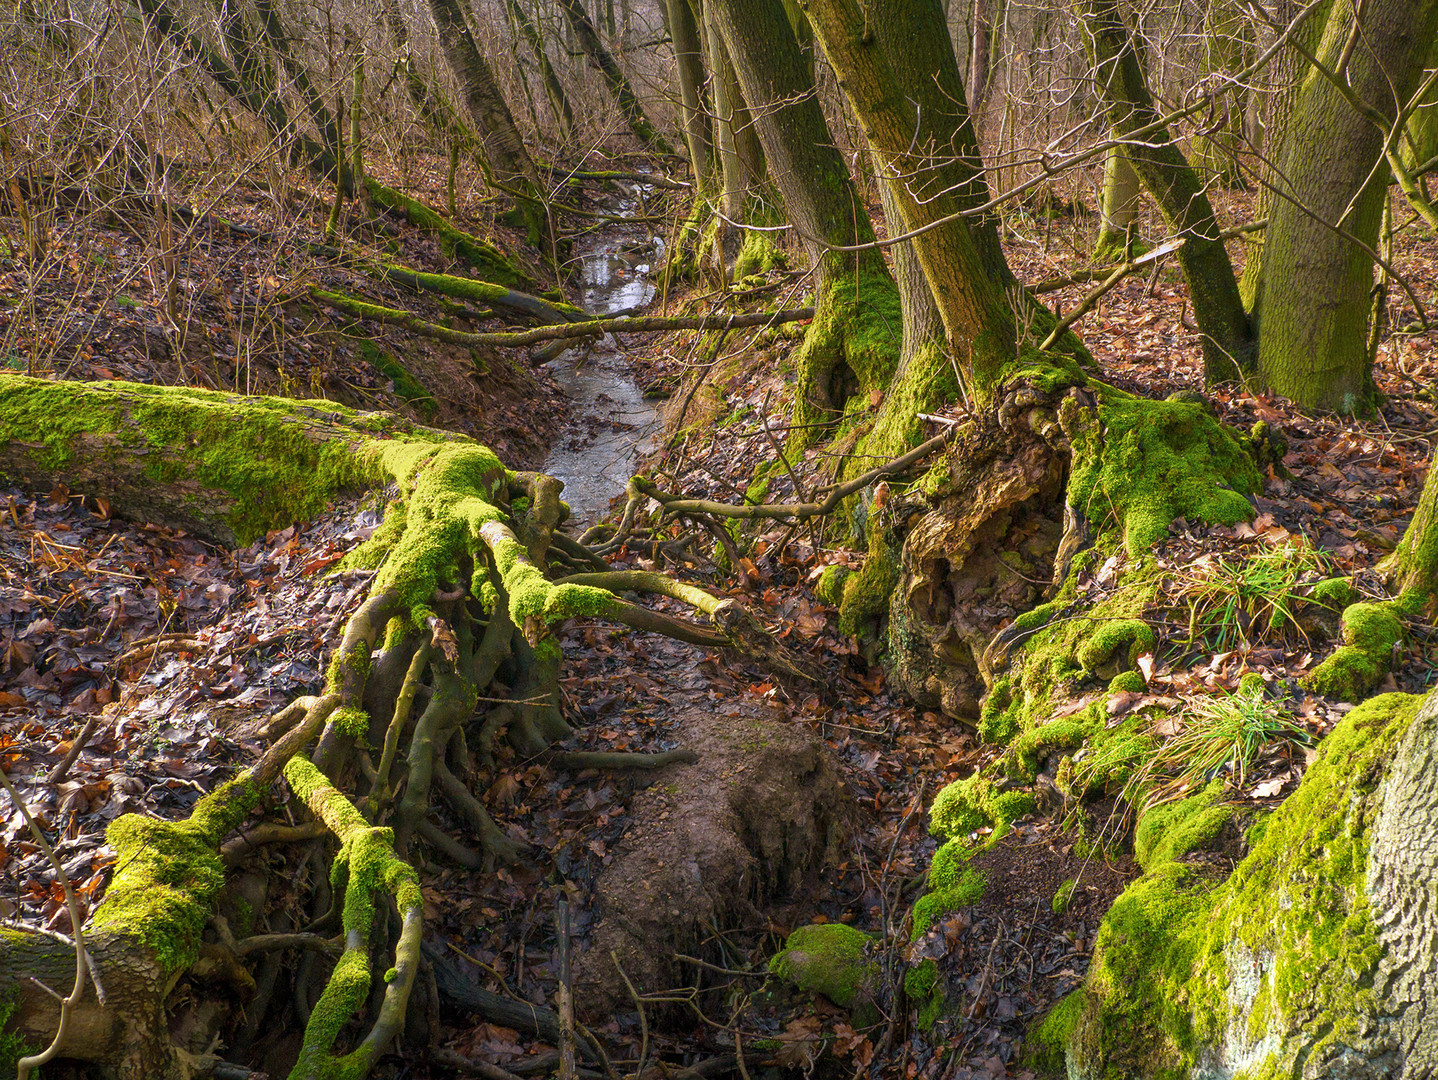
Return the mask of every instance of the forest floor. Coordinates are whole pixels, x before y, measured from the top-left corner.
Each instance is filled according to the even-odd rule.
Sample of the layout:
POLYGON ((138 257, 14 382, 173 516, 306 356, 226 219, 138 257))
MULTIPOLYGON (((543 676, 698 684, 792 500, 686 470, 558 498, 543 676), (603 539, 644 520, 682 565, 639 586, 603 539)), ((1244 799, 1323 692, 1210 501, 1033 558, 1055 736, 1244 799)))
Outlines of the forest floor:
MULTIPOLYGON (((1123 809, 1089 807, 1109 839, 1098 855, 1049 818, 1026 819, 974 863, 987 877, 985 895, 909 946, 895 945, 882 966, 935 955, 956 1004, 938 1038, 918 1039, 891 984, 873 989, 882 1022, 868 1031, 823 998, 795 997, 764 978, 766 961, 797 925, 841 921, 894 939, 934 848, 923 811, 935 792, 996 756, 968 727, 899 700, 812 590, 824 565, 861 563, 833 521, 812 530, 751 533, 742 580, 697 557, 666 564, 658 550, 628 547, 614 561, 621 566, 665 569, 742 600, 830 676, 825 694, 794 695, 732 657, 579 619, 564 631, 566 715, 582 725, 574 749, 653 750, 685 745, 687 717, 769 717, 825 744, 855 813, 835 859, 798 891, 762 901, 750 919, 715 928, 692 947, 708 964, 588 1019, 621 1074, 647 1063, 722 1062, 742 1046, 746 1069, 963 1078, 1026 1076, 1022 1043, 1028 1026, 1082 980, 1099 918, 1135 871, 1123 850, 1123 809), (1056 914, 1053 896, 1071 881, 1072 901, 1056 914)), ((102 831, 119 814, 137 810, 175 818, 259 749, 251 724, 323 684, 324 659, 368 585, 366 574, 321 574, 377 526, 382 503, 361 500, 232 552, 171 531, 112 519, 105 503, 65 491, 0 490, 0 754, 47 829, 87 911, 101 899, 113 860, 102 831)), ((0 289, 14 300, 4 367, 76 378, 114 378, 329 397, 367 408, 396 408, 487 441, 515 467, 534 466, 570 404, 524 354, 473 353, 390 327, 354 327, 297 298, 302 284, 343 282, 383 301, 393 298, 340 266, 286 262, 284 221, 239 199, 225 214, 263 231, 263 241, 221 229, 194 235, 177 282, 184 320, 154 281, 155 253, 135 231, 94 227, 57 237, 51 256, 66 271, 35 282, 15 260, 0 260, 0 289), (370 343, 402 362, 424 394, 374 364, 370 343)), ((1438 344, 1396 287, 1376 373, 1385 403, 1369 420, 1314 417, 1235 387, 1206 392, 1216 414, 1239 429, 1264 419, 1289 439, 1284 474, 1271 473, 1254 522, 1230 528, 1176 522, 1157 554, 1174 571, 1144 692, 1108 695, 1101 684, 1077 688, 1070 709, 1105 696, 1110 715, 1232 690, 1249 670, 1288 690, 1294 727, 1318 740, 1349 707, 1308 693, 1297 683, 1332 647, 1296 629, 1196 644, 1187 622, 1192 585, 1263 554, 1303 546, 1325 573, 1352 575, 1361 589, 1378 590, 1374 566, 1403 534, 1434 449, 1438 344)), ((501 750, 481 801, 526 854, 490 874, 457 869, 436 855, 422 865, 431 949, 477 986, 539 1006, 555 1000, 555 901, 571 900, 577 951, 591 938, 599 879, 623 857, 634 821, 662 822, 670 775, 563 770, 501 750)), ((734 500, 784 425, 786 337, 765 341, 735 334, 687 407, 681 433, 650 464, 667 489, 734 500)), ((1150 279, 1122 283, 1077 327, 1109 382, 1147 398, 1202 388, 1197 343, 1175 273, 1165 265, 1150 279)), ((554 1067, 552 1044, 448 1006, 430 1021, 444 1060, 403 1059, 394 1076, 542 1074, 554 1067)), ((69 920, 55 875, 13 812, 0 821, 0 915, 65 932, 69 920)), ((1087 221, 1023 214, 1005 239, 1017 275, 1032 284, 1084 267, 1087 221)), ((1295 741, 1276 743, 1229 794, 1250 806, 1275 805, 1301 778, 1309 751, 1295 741)), ((682 385, 700 346, 697 335, 626 335, 618 346, 647 383, 663 375, 682 385)), ((1438 289, 1438 244, 1411 228, 1400 231, 1394 264, 1420 298, 1438 289)), ((1438 665, 1438 637, 1418 626, 1387 688, 1426 690, 1438 665)), ((276 1074, 293 1058, 300 1025, 278 1022, 252 1034, 250 1060, 276 1074)), ((389 220, 354 243, 399 245, 412 265, 445 265, 433 241, 389 220)), ((479 317, 407 295, 401 305, 477 327, 479 317)), ((311 904, 316 883, 299 873, 272 904, 311 904)), ((795 467, 806 477, 833 465, 817 449, 795 467)), ((1079 283, 1048 296, 1068 309, 1092 286, 1079 283)), ((803 283, 776 270, 768 301, 803 283)), ((793 494, 790 478, 777 475, 769 499, 793 494)), ((1222 212, 1243 222, 1247 200, 1236 196, 1222 212)), ((666 296, 670 312, 694 297, 666 296)))

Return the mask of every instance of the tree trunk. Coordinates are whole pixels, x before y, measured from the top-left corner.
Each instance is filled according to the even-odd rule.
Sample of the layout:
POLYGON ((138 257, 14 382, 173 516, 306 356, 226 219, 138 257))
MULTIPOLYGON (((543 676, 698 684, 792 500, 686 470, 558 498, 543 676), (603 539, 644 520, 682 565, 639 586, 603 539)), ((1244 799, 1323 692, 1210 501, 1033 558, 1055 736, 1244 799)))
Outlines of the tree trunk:
POLYGON ((1410 598, 1409 608, 1424 609, 1431 614, 1438 596, 1438 469, 1431 465, 1414 515, 1395 551, 1381 564, 1393 593, 1410 598))
POLYGON ((814 89, 812 60, 798 44, 782 0, 709 0, 763 147, 770 177, 782 195, 789 222, 794 226, 818 275, 815 318, 796 363, 799 381, 793 417, 797 442, 812 440, 818 426, 869 406, 863 402, 888 384, 899 354, 901 326, 896 290, 880 252, 872 247, 857 251, 834 250, 873 243, 874 235, 869 215, 830 133, 814 89))
POLYGON ((697 197, 704 197, 714 190, 714 139, 710 111, 704 100, 705 62, 699 27, 690 0, 665 0, 667 19, 676 59, 677 79, 684 133, 697 197))
MULTIPOLYGON (((1250 139, 1261 153, 1256 165, 1258 184, 1253 213, 1255 220, 1268 217, 1271 212, 1289 118, 1307 62, 1305 57, 1314 53, 1321 39, 1331 0, 1324 0, 1314 10, 1303 14, 1305 21, 1297 28, 1290 47, 1279 50, 1264 71, 1256 75, 1256 102, 1250 110, 1250 126, 1257 129, 1257 138, 1250 139)), ((1241 297, 1248 311, 1255 336, 1261 333, 1261 297, 1265 229, 1250 236, 1245 244, 1246 259, 1239 283, 1241 297)), ((1299 6, 1292 0, 1276 0, 1272 11, 1277 25, 1271 26, 1260 19, 1257 28, 1256 49, 1267 53, 1294 18, 1299 17, 1299 6)))
POLYGON ((549 234, 547 217, 536 171, 509 109, 500 92, 489 65, 476 47, 472 33, 458 0, 427 0, 447 62, 459 83, 473 130, 480 140, 491 181, 503 186, 518 202, 519 211, 533 244, 539 245, 549 234))
MULTIPOLYGON (((626 78, 612 55, 599 38, 581 0, 558 0, 560 7, 585 53, 600 71, 619 106, 626 123, 631 131, 642 144, 658 153, 668 155, 673 153, 672 147, 650 122, 626 78)), ((609 11, 612 32, 612 7, 609 11)))
POLYGON ((1117 261, 1126 255, 1131 231, 1137 227, 1142 186, 1122 147, 1112 147, 1106 157, 1104 181, 1101 203, 1101 227, 1094 251, 1094 259, 1102 261, 1117 261))
POLYGON ((1341 92, 1323 71, 1311 68, 1304 75, 1287 125, 1264 247, 1258 373, 1265 385, 1305 407, 1351 413, 1369 411, 1374 400, 1367 326, 1372 307, 1373 253, 1379 234, 1390 171, 1382 158, 1385 132, 1349 102, 1349 93, 1377 117, 1391 119, 1414 91, 1432 43, 1438 4, 1431 0, 1378 0, 1361 5, 1361 32, 1354 34, 1354 6, 1347 0, 1335 0, 1316 54, 1319 65, 1349 85, 1341 92), (1345 74, 1333 71, 1351 47, 1345 74))
POLYGON ((862 262, 882 266, 873 254, 833 253, 828 248, 872 241, 872 228, 844 160, 833 141, 815 93, 811 66, 798 44, 781 0, 708 0, 724 40, 764 150, 769 174, 782 194, 789 221, 796 227, 812 261, 825 280, 862 262))
MULTIPOLYGON (((1178 824, 1153 824, 1151 836, 1175 840, 1175 855, 1150 854, 1146 874, 1117 898, 1099 929, 1085 985, 1065 1007, 1073 1009, 1065 1044, 1069 1076, 1125 1076, 1140 1080, 1210 1076, 1287 1076, 1344 1080, 1430 1077, 1438 1067, 1438 1009, 1432 989, 1438 979, 1432 908, 1438 873, 1438 695, 1386 694, 1362 703, 1323 739, 1297 790, 1253 832, 1247 856, 1228 876, 1215 878, 1212 861, 1188 861, 1178 824)), ((1170 804, 1148 815, 1186 824, 1197 819, 1170 804)))
POLYGON ((1195 173, 1160 124, 1129 32, 1113 0, 1080 0, 1084 34, 1099 91, 1115 136, 1131 140, 1124 149, 1144 188, 1152 195, 1173 234, 1184 242, 1177 255, 1189 287, 1191 301, 1202 339, 1205 380, 1209 385, 1240 377, 1252 364, 1253 343, 1247 317, 1211 205, 1195 173))
POLYGON ((861 10, 856 0, 810 0, 807 8, 820 41, 862 126, 908 230, 935 225, 915 238, 914 244, 946 329, 950 353, 957 359, 969 389, 981 402, 995 394, 1001 370, 1018 354, 1018 325, 1002 283, 1008 268, 991 223, 954 216, 987 200, 987 186, 978 165, 977 148, 938 0, 877 0, 861 10))
POLYGON ((976 119, 981 116, 989 83, 990 61, 991 13, 991 0, 973 0, 966 99, 972 115, 976 119))
POLYGON ((757 128, 743 97, 729 52, 715 19, 714 0, 707 0, 702 9, 705 43, 710 66, 716 139, 722 182, 722 205, 726 216, 733 222, 746 222, 750 200, 759 196, 767 181, 767 167, 757 128))
POLYGON ((408 26, 395 0, 384 0, 384 18, 394 44, 397 55, 396 66, 405 86, 407 96, 421 120, 433 134, 448 140, 451 144, 471 140, 471 134, 463 128, 448 106, 421 77, 413 62, 408 26))

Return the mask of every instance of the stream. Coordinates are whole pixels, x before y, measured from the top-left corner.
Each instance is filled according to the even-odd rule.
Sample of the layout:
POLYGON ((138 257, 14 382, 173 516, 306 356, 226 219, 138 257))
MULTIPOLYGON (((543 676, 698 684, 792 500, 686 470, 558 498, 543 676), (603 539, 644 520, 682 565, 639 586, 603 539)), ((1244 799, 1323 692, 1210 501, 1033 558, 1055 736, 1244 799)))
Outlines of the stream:
MULTIPOLYGON (((563 498, 570 505, 575 525, 582 529, 597 522, 625 487, 638 461, 653 449, 660 428, 659 401, 646 400, 613 336, 606 334, 602 339, 566 351, 542 366, 573 403, 571 414, 546 458, 542 471, 565 482, 563 498)), ((580 304, 593 315, 611 315, 645 308, 657 292, 648 275, 662 256, 663 240, 639 225, 619 225, 601 230, 576 248, 575 257, 579 264, 580 304)), ((617 213, 630 214, 640 205, 631 190, 617 205, 617 213)))

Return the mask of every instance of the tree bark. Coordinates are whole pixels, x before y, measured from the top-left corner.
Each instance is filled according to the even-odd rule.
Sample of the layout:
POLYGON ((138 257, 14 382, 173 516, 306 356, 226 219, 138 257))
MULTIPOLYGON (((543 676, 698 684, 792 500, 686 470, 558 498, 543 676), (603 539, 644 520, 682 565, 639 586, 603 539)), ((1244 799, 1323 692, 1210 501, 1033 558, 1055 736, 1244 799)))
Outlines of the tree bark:
POLYGON ((823 283, 861 262, 882 268, 874 253, 835 253, 829 248, 871 242, 874 234, 865 209, 855 189, 848 168, 831 135, 815 93, 811 64, 798 44, 781 0, 709 0, 765 152, 769 175, 783 197, 789 221, 797 228, 813 265, 820 268, 823 283))
POLYGON ((1094 251, 1094 258, 1101 261, 1111 261, 1125 256, 1130 232, 1136 227, 1142 189, 1137 175, 1121 147, 1112 147, 1107 154, 1100 213, 1101 227, 1094 251))
POLYGON ((1386 135, 1377 122, 1390 123, 1415 89, 1432 43, 1438 4, 1431 0, 1375 0, 1361 5, 1361 25, 1355 39, 1353 3, 1335 0, 1315 56, 1320 67, 1305 72, 1287 125, 1265 239, 1258 366, 1259 376, 1268 387, 1307 408, 1353 413, 1370 410, 1374 392, 1368 343, 1374 248, 1378 239, 1390 171, 1382 155, 1386 135), (1366 117, 1349 101, 1350 95, 1372 114, 1366 117), (1346 91, 1337 88, 1329 75, 1346 82, 1346 91), (1334 70, 1347 53, 1346 72, 1334 70))
POLYGON ((876 0, 861 9, 856 0, 810 0, 806 7, 821 43, 862 126, 909 231, 932 225, 913 241, 946 329, 950 353, 957 359, 970 390, 982 402, 994 394, 1001 369, 1017 355, 1019 334, 1014 311, 1002 285, 1006 275, 1012 280, 991 222, 955 216, 985 202, 988 193, 945 25, 942 8, 936 0, 876 0))

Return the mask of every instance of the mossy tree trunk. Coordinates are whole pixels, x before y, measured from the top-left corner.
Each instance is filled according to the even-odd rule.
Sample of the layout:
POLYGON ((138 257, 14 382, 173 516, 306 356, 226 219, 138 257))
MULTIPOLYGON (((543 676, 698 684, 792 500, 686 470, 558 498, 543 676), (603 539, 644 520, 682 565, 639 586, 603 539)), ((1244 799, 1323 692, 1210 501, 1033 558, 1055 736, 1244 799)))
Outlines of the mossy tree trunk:
POLYGON ((1161 124, 1131 34, 1113 0, 1081 0, 1078 6, 1097 89, 1115 136, 1128 140, 1124 151, 1143 185, 1155 201, 1173 234, 1184 242, 1176 255, 1188 283, 1191 302, 1202 340, 1205 380, 1211 384, 1240 377, 1252 367, 1254 343, 1233 270, 1211 205, 1198 178, 1161 124))
MULTIPOLYGON (((768 189, 767 166, 757 127, 746 103, 727 47, 716 20, 714 5, 711 0, 702 5, 702 36, 710 67, 710 90, 713 98, 715 139, 722 191, 720 201, 726 217, 732 222, 746 223, 752 211, 756 221, 763 222, 767 216, 761 204, 776 201, 768 189)), ((726 261, 732 264, 732 253, 726 261)))
MULTIPOLYGON (((1307 12, 1292 38, 1293 46, 1279 50, 1264 70, 1255 75, 1256 100, 1249 112, 1253 130, 1250 139, 1259 155, 1256 165, 1257 188, 1253 212, 1255 220, 1269 217, 1284 147, 1288 120, 1301 83, 1302 73, 1322 37, 1325 22, 1333 0, 1323 0, 1311 11, 1307 12)), ((1241 295, 1256 335, 1261 333, 1261 299, 1265 230, 1251 235, 1246 241, 1246 259, 1239 283, 1241 295)), ((1257 27, 1256 50, 1265 53, 1275 44, 1284 27, 1260 22, 1257 27)))
POLYGON ((1409 607, 1432 613, 1438 593, 1438 469, 1431 465, 1413 518, 1393 554, 1386 559, 1382 567, 1395 594, 1413 596, 1409 607))
MULTIPOLYGON (((1141 1080, 1222 1075, 1386 1078, 1431 1076, 1437 1068, 1438 952, 1434 945, 1432 900, 1438 877, 1438 697, 1389 694, 1364 702, 1325 737, 1296 791, 1253 832, 1248 854, 1229 875, 1215 875, 1212 862, 1186 860, 1191 848, 1210 844, 1216 831, 1171 805, 1150 811, 1138 828, 1149 833, 1147 872, 1117 899, 1100 926, 1085 986, 1076 993, 1056 1040, 1065 1051, 1069 1076, 1119 1075, 1141 1080)), ((1217 809, 1216 825, 1232 818, 1232 810, 1217 809)))
POLYGON ((1385 0, 1359 5, 1361 25, 1355 27, 1353 3, 1335 0, 1315 55, 1319 67, 1306 70, 1288 117, 1264 242, 1258 375, 1268 387, 1305 407, 1351 413, 1370 410, 1374 398, 1367 330, 1372 307, 1373 253, 1379 234, 1390 172, 1383 160, 1384 128, 1413 93, 1431 46, 1438 6, 1433 0, 1385 0), (1341 74, 1334 69, 1346 57, 1346 70, 1341 74))
POLYGON ((987 202, 988 194, 941 6, 936 0, 907 3, 885 0, 861 6, 854 0, 809 0, 806 8, 824 50, 862 127, 908 231, 929 227, 913 241, 945 327, 949 351, 957 362, 969 392, 981 402, 996 394, 1001 371, 1018 355, 1018 321, 1004 282, 1012 280, 991 221, 980 215, 971 219, 955 216, 987 202))
POLYGON ((475 133, 480 140, 490 180, 506 189, 516 200, 531 243, 538 245, 546 240, 550 232, 544 197, 534 165, 488 63, 479 51, 459 0, 427 0, 446 60, 460 86, 465 108, 475 133))
POLYGON ((1094 258, 1101 261, 1117 261, 1126 254, 1138 221, 1142 189, 1138 178, 1122 147, 1116 146, 1109 150, 1106 159, 1100 214, 1101 224, 1094 251, 1094 258))
MULTIPOLYGON (((320 697, 299 699, 262 726, 269 746, 252 766, 201 800, 187 819, 169 822, 131 814, 112 823, 106 837, 118 854, 115 874, 84 932, 109 997, 102 1009, 89 991, 72 1018, 62 1055, 95 1064, 118 1080, 188 1080, 214 1061, 205 1058, 226 1017, 202 984, 219 985, 220 1002, 248 1001, 253 1030, 288 1013, 268 991, 257 996, 244 936, 263 929, 241 927, 227 872, 255 857, 254 839, 220 851, 227 834, 267 813, 272 787, 282 776, 295 797, 289 810, 307 814, 340 844, 332 874, 344 935, 326 948, 335 964, 302 965, 284 984, 299 999, 318 995, 291 1080, 364 1079, 400 1032, 419 964, 424 904, 410 859, 420 837, 471 869, 514 858, 518 849, 469 793, 476 781, 468 744, 487 762, 500 731, 526 755, 544 753, 572 733, 560 706, 558 624, 582 614, 711 646, 737 645, 786 678, 814 678, 741 607, 658 573, 594 573, 595 555, 564 534, 559 480, 508 470, 490 451, 468 439, 341 407, 167 387, 67 383, 0 375, 0 442, 5 473, 50 487, 58 478, 147 520, 162 513, 209 536, 243 542, 319 512, 341 490, 393 484, 399 492, 376 535, 347 557, 349 567, 375 569, 369 596, 347 623, 320 697), (663 614, 620 599, 619 592, 662 592, 694 611, 699 619, 663 614), (477 850, 442 832, 428 817, 439 797, 478 841, 477 850), (357 1039, 346 1035, 362 1013, 370 1029, 357 1039), (414 705, 421 682, 433 688, 422 710, 414 705), (171 1030, 193 1032, 189 1046, 172 1043, 171 1030), (235 935, 210 921, 218 909, 235 935), (151 489, 142 495, 135 480, 148 474, 151 489)), ((12 1023, 29 1042, 43 1044, 55 1033, 58 1009, 46 986, 62 986, 75 956, 62 942, 22 931, 1 930, 0 995, 14 1002, 12 1023)), ((579 755, 564 757, 571 768, 662 764, 675 756, 579 755)), ((267 880, 273 868, 264 855, 241 875, 267 880)), ((266 912, 267 904, 246 896, 245 911, 266 912)))
POLYGON ((863 410, 869 394, 886 386, 898 357, 901 327, 896 289, 880 253, 872 248, 856 251, 839 250, 873 243, 874 235, 870 218, 826 123, 814 86, 812 58, 800 47, 782 0, 705 0, 714 25, 721 34, 764 151, 769 176, 781 194, 788 221, 795 228, 817 273, 815 317, 797 361, 799 380, 793 417, 799 442, 811 439, 816 426, 863 410))

